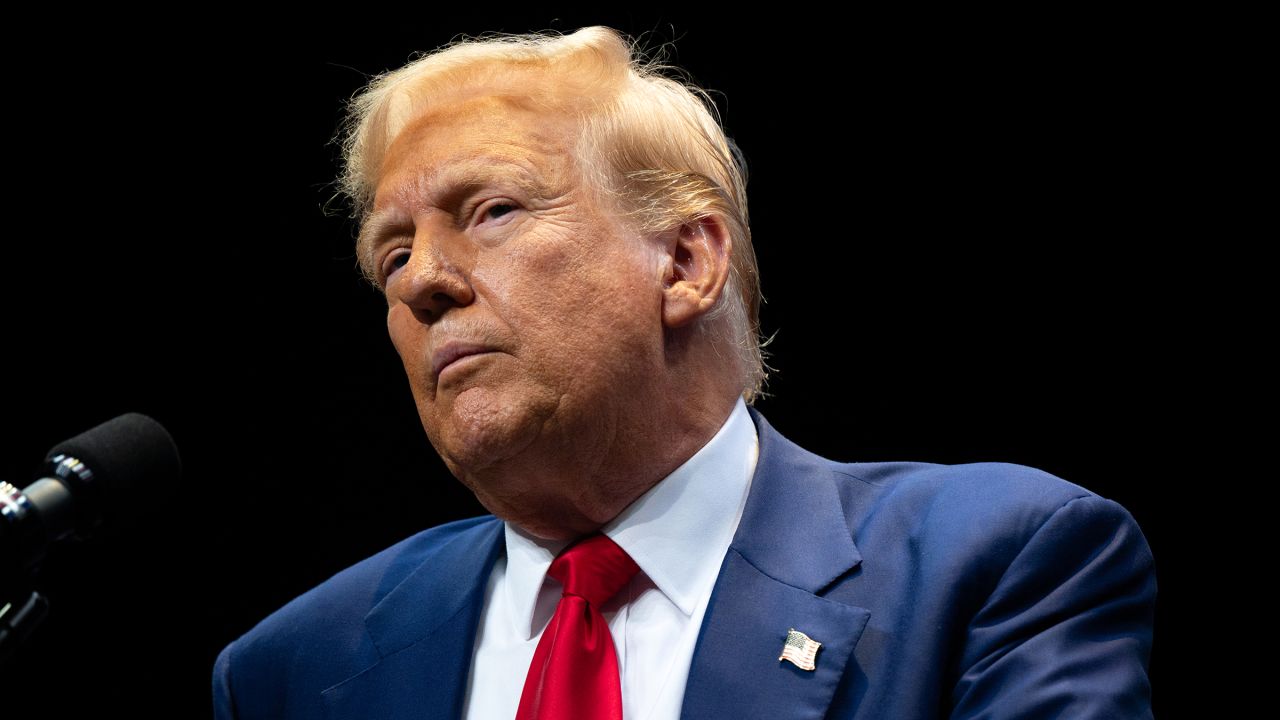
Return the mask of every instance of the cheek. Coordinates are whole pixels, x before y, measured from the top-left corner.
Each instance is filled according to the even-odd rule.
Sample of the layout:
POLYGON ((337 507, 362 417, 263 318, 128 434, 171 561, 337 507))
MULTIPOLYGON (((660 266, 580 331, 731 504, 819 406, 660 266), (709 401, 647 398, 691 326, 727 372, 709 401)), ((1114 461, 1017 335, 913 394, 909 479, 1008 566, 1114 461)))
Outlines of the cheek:
POLYGON ((581 316, 584 297, 593 294, 576 276, 573 257, 562 246, 551 242, 540 242, 509 249, 506 253, 488 253, 480 259, 473 272, 473 281, 488 311, 495 315, 499 323, 511 329, 519 345, 527 350, 549 344, 568 342, 574 330, 574 318, 581 316))
POLYGON ((540 229, 514 241, 495 248, 486 248, 477 255, 472 271, 472 280, 477 286, 488 290, 491 296, 504 300, 506 304, 526 303, 543 296, 553 297, 557 286, 574 273, 574 267, 578 262, 573 251, 574 239, 565 229, 556 227, 540 229))
POLYGON ((407 325, 405 316, 409 314, 406 307, 402 304, 396 304, 388 309, 387 320, 387 329, 389 337, 403 360, 405 355, 407 325))
POLYGON ((527 369, 559 384, 599 374, 616 374, 619 363, 631 364, 632 356, 652 353, 651 343, 661 342, 661 284, 658 258, 644 248, 623 244, 642 240, 589 234, 579 235, 557 228, 495 252, 481 253, 472 276, 482 295, 492 299, 491 308, 516 334, 527 369))
POLYGON ((545 312, 528 314, 525 319, 535 331, 548 356, 554 358, 558 373, 596 384, 622 382, 619 376, 651 363, 661 356, 662 338, 659 294, 639 277, 622 277, 593 274, 573 278, 556 288, 556 292, 546 299, 545 312))

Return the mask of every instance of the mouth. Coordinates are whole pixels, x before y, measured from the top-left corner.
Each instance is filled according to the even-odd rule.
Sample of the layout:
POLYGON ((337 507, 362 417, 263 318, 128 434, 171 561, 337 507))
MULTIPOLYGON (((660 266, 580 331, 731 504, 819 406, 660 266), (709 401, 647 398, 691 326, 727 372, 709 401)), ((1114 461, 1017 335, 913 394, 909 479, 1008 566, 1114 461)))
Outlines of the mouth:
POLYGON ((493 352, 491 348, 473 343, 449 342, 436 350, 432 357, 432 373, 437 382, 444 371, 450 366, 467 357, 493 352))

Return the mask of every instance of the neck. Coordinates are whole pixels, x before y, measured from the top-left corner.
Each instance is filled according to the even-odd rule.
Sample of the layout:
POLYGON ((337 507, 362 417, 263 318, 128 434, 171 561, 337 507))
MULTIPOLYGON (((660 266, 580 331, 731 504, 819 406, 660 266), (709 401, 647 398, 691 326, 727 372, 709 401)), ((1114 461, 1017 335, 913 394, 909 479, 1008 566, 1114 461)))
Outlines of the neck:
POLYGON ((584 427, 556 430, 569 436, 548 445, 561 451, 525 458, 484 470, 521 478, 521 492, 506 496, 482 490, 515 486, 492 476, 467 482, 490 511, 536 537, 552 540, 568 540, 597 531, 709 443, 732 412, 738 397, 718 388, 699 386, 680 394, 673 388, 648 400, 635 400, 622 407, 600 408, 584 417, 584 427))

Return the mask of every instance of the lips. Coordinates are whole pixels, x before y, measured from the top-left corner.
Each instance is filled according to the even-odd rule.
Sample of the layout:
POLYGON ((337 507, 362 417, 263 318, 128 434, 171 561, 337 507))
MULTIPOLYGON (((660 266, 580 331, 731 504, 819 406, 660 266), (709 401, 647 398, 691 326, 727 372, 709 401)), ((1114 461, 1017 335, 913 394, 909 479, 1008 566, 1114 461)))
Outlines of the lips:
POLYGON ((441 373, 451 364, 465 357, 489 352, 493 350, 487 346, 475 343, 450 341, 435 350, 432 356, 432 376, 438 380, 441 373))

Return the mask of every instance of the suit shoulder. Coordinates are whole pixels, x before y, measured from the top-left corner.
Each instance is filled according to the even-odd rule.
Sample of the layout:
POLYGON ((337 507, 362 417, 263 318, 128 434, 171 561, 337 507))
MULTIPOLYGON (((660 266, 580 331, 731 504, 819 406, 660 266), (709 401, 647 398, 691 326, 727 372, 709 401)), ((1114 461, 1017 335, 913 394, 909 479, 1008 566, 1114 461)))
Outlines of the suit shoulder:
POLYGON ((457 521, 422 531, 342 570, 286 604, 260 623, 264 630, 278 625, 284 628, 295 628, 301 618, 334 617, 354 612, 361 618, 388 592, 439 549, 454 542, 467 542, 493 523, 501 522, 489 516, 457 521))
MULTIPOLYGON (((939 572, 954 571, 954 582, 993 582, 1036 535, 1055 542, 1076 543, 1092 538, 1130 536, 1142 538, 1137 522, 1123 506, 1086 488, 1039 469, 1014 463, 981 462, 951 465, 924 463, 868 463, 840 464, 847 517, 859 547, 876 548, 903 542, 929 556, 913 560, 927 567, 934 563, 947 567, 939 572)), ((1150 552, 1143 541, 1135 544, 1136 552, 1149 560, 1150 552)))
POLYGON ((856 483, 863 487, 863 494, 872 496, 875 504, 907 506, 919 511, 935 506, 945 507, 948 513, 975 519, 990 513, 1026 512, 1043 517, 1075 499, 1102 497, 1084 487, 1034 467, 1009 462, 981 462, 961 464, 946 464, 915 462, 883 462, 879 463, 836 463, 836 472, 845 478, 844 483, 856 483))
POLYGON ((972 462, 968 464, 944 465, 937 462, 841 462, 827 459, 792 442, 767 423, 761 414, 753 413, 763 454, 768 453, 774 470, 808 482, 823 483, 831 479, 840 495, 852 529, 864 515, 891 510, 908 511, 917 516, 935 506, 944 515, 976 519, 988 514, 1004 516, 1025 512, 1043 518, 1076 498, 1097 497, 1096 493, 1042 470, 1008 462, 972 462))
POLYGON ((283 682, 287 677, 340 678, 350 671, 344 664, 367 662, 378 653, 365 629, 364 620, 369 611, 407 577, 437 554, 459 542, 469 546, 484 540, 501 522, 490 515, 453 522, 425 530, 407 538, 337 573, 279 608, 222 650, 217 662, 217 672, 237 675, 245 682, 283 682))
POLYGON ((960 541, 973 534, 996 534, 1012 541, 1025 540, 1053 514, 1075 500, 1092 508, 1095 504, 1119 506, 1084 487, 1034 467, 1008 462, 981 462, 961 464, 918 462, 868 462, 844 463, 827 459, 803 448, 778 433, 758 413, 754 413, 761 439, 762 456, 768 450, 772 472, 802 479, 802 483, 833 483, 840 500, 847 522, 856 542, 864 541, 879 528, 899 535, 908 530, 923 541, 924 537, 960 541))

